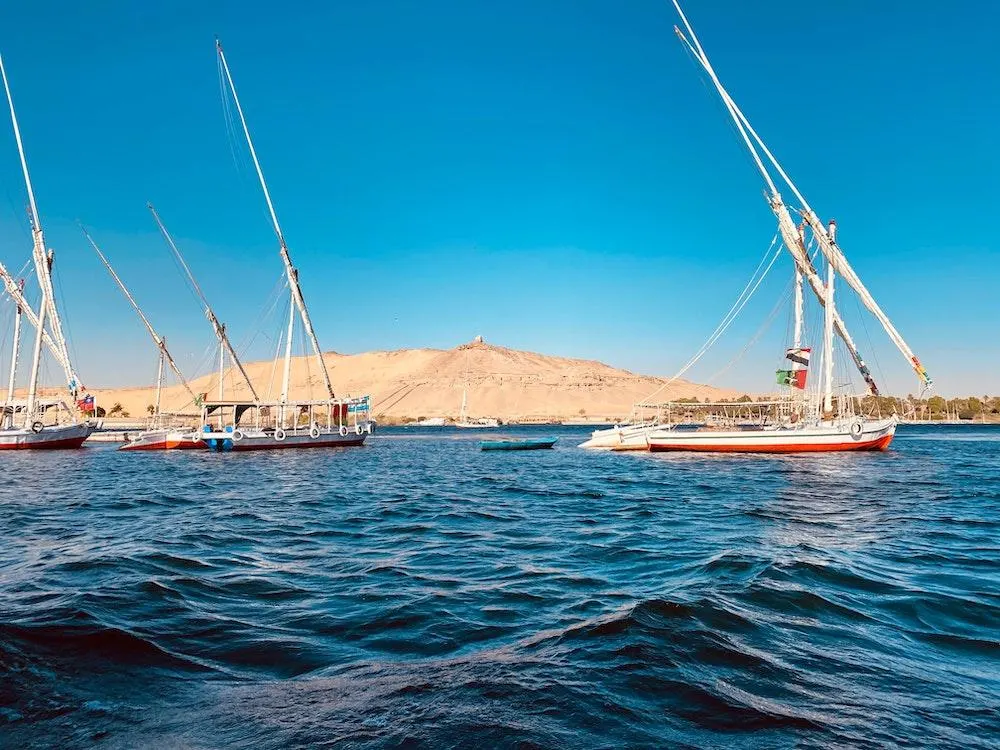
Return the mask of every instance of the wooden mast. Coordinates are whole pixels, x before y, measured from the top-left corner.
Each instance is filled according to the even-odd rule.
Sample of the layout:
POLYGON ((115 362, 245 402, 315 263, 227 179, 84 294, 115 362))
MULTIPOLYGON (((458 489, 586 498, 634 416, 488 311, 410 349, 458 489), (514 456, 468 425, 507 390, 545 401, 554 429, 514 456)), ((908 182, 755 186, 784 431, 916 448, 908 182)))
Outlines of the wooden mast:
MULTIPOLYGON (((20 335, 24 308, 21 304, 17 304, 14 330, 9 378, 4 413, 4 423, 6 423, 6 408, 9 407, 13 399, 14 393, 18 360, 19 355, 20 335)), ((10 426, 13 427, 13 410, 11 416, 10 426)))
POLYGON ((194 290, 204 306, 204 312, 210 323, 221 347, 225 347, 232 361, 236 366, 244 380, 254 401, 259 401, 259 397, 251 380, 226 333, 225 327, 218 319, 202 290, 175 243, 152 204, 147 202, 147 207, 151 213, 162 235, 184 271, 194 290))
POLYGON ((83 229, 84 235, 95 251, 107 270, 137 314, 160 353, 160 361, 157 391, 157 416, 159 415, 160 385, 162 378, 163 361, 165 361, 180 381, 192 399, 197 399, 188 382, 179 369, 167 348, 165 340, 156 331, 124 283, 87 230, 83 229))
POLYGON ((286 242, 280 227, 270 195, 231 74, 220 40, 216 40, 217 53, 220 61, 240 119, 245 137, 264 195, 280 248, 280 254, 285 267, 292 296, 301 317, 305 331, 310 341, 322 374, 329 398, 334 398, 334 393, 331 380, 299 284, 297 271, 292 264, 286 242))

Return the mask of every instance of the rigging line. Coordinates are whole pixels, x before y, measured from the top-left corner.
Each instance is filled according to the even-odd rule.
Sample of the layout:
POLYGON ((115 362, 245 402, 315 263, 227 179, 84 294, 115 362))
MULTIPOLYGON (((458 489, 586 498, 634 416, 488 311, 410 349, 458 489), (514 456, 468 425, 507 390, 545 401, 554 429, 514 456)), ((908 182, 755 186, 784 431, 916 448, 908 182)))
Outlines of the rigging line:
POLYGON ((286 275, 282 273, 269 293, 254 322, 237 348, 244 356, 256 340, 258 335, 263 335, 268 339, 272 338, 268 335, 263 333, 263 325, 265 320, 272 315, 274 310, 278 303, 283 297, 283 292, 288 288, 286 275))
POLYGON ((706 385, 713 382, 738 362, 746 353, 763 335, 770 327, 780 311, 791 291, 793 281, 787 282, 783 291, 779 296, 778 300, 770 313, 758 330, 744 346, 728 363, 706 380, 706 385))
POLYGON ((245 177, 244 172, 237 156, 235 124, 232 116, 231 105, 227 96, 225 80, 221 60, 216 56, 220 94, 228 143, 233 161, 237 174, 241 177, 245 177))
MULTIPOLYGON (((724 115, 723 121, 727 124, 730 133, 734 136, 738 146, 743 143, 743 139, 724 101, 718 96, 716 87, 706 75, 705 67, 698 58, 698 54, 686 39, 682 38, 684 49, 690 62, 695 64, 696 74, 700 83, 709 94, 710 99, 724 115)), ((756 163, 745 148, 737 147, 742 159, 753 169, 757 168, 756 163)))
POLYGON ((781 253, 783 246, 779 245, 762 274, 758 275, 760 268, 774 250, 779 235, 775 234, 768 248, 747 284, 717 327, 692 358, 676 373, 653 392, 644 398, 643 403, 650 400, 678 379, 698 361, 725 332, 743 309, 763 281, 781 253))
POLYGON ((865 337, 869 347, 868 351, 871 352, 871 358, 879 375, 879 382, 884 383, 886 382, 885 374, 881 366, 875 350, 865 318, 859 297, 855 294, 853 296, 855 304, 865 337))
POLYGON ((741 301, 745 304, 744 297, 756 278, 761 268, 766 261, 777 239, 776 234, 770 245, 742 291, 713 332, 696 353, 693 358, 665 383, 642 400, 647 401, 655 396, 671 384, 696 362, 714 343, 718 338, 732 322, 739 311, 737 307, 742 310, 741 301))
POLYGON ((69 342, 69 346, 74 362, 79 362, 78 352, 72 332, 72 320, 67 303, 63 285, 61 281, 61 266, 53 262, 53 268, 54 272, 50 272, 50 276, 55 278, 58 300, 64 312, 64 317, 63 322, 66 329, 66 335, 64 338, 69 342))

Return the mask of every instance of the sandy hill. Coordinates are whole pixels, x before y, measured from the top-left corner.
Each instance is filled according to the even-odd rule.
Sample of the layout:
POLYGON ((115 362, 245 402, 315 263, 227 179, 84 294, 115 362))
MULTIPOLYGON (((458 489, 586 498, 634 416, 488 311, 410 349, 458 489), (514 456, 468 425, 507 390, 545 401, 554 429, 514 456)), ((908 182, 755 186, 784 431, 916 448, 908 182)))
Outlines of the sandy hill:
MULTIPOLYGON (((324 354, 337 395, 372 395, 373 413, 385 420, 458 416, 463 390, 467 388, 469 417, 489 416, 507 420, 590 418, 621 418, 629 414, 632 405, 665 385, 665 379, 639 375, 595 361, 543 355, 475 341, 449 350, 421 349, 370 352, 354 355, 324 354)), ((118 401, 133 417, 143 415, 154 400, 153 387, 92 390, 99 404, 107 409, 118 401)), ((321 398, 324 390, 315 358, 297 357, 292 361, 290 398, 321 398)), ((677 380, 658 394, 658 401, 691 397, 714 400, 737 397, 740 393, 677 380)), ((280 389, 281 365, 270 362, 252 362, 245 366, 262 398, 276 398, 280 389)), ((163 392, 162 409, 192 412, 191 399, 181 386, 172 385, 163 392)), ((231 367, 225 378, 226 398, 249 398, 249 393, 231 367)), ((218 397, 218 376, 205 376, 192 382, 193 391, 218 397)))

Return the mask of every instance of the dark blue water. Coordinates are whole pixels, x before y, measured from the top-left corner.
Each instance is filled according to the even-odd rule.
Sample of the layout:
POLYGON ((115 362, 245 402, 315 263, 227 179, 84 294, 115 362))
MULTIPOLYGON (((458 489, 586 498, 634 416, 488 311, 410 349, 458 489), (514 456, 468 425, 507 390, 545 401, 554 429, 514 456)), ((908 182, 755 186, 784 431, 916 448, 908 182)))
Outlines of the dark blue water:
POLYGON ((520 431, 563 436, 553 452, 480 453, 474 435, 441 430, 381 432, 364 449, 264 454, 122 454, 102 447, 51 455, 5 455, 0 480, 0 746, 9 747, 548 747, 995 747, 1000 733, 1000 428, 902 427, 890 453, 768 457, 590 453, 574 448, 586 431, 567 428, 520 431))

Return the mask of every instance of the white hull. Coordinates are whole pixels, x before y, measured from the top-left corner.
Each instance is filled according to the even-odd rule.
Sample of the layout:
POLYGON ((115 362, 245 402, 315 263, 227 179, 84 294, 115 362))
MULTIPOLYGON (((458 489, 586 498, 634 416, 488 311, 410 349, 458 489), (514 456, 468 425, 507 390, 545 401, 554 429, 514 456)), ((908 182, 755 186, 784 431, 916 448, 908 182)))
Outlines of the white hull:
POLYGON ((88 423, 78 423, 69 425, 47 426, 36 432, 29 429, 0 430, 0 450, 61 449, 79 448, 92 432, 93 426, 88 423))
POLYGON ((659 429, 647 435, 649 449, 655 452, 670 451, 781 453, 874 450, 885 450, 893 438, 897 422, 894 418, 878 420, 842 420, 825 424, 813 424, 800 427, 782 427, 728 431, 659 429))
POLYGON ((171 450, 198 449, 206 447, 200 435, 190 430, 164 429, 144 431, 133 437, 118 450, 127 451, 148 451, 171 450))
POLYGON ((458 428, 467 429, 487 429, 500 427, 497 419, 484 419, 480 421, 470 422, 457 422, 454 426, 458 428))
POLYGON ((648 446, 647 439, 650 434, 656 431, 664 429, 664 425, 659 424, 643 423, 645 424, 618 426, 607 429, 594 431, 590 439, 579 445, 580 448, 611 450, 647 450, 648 446))

